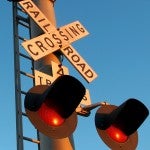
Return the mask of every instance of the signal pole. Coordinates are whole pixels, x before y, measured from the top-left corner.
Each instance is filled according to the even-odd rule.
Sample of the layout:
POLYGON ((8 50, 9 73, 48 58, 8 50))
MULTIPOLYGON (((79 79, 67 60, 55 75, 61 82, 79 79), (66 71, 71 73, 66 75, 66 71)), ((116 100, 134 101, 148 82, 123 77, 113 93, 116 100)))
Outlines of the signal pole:
MULTIPOLYGON (((61 139, 51 139, 43 134, 41 133, 39 133, 40 143, 40 150, 73 150, 75 149, 74 145, 73 136, 68 137, 61 139)), ((38 61, 35 61, 34 66, 35 64, 35 69, 39 70, 40 71, 44 72, 50 75, 52 74, 51 66, 51 62, 52 60, 57 63, 59 64, 57 65, 61 64, 61 57, 59 53, 57 52, 58 53, 48 55, 44 57, 38 61)), ((56 0, 34 0, 35 3, 40 9, 48 19, 55 27, 56 25, 56 21, 55 17, 54 4, 56 0)), ((31 36, 32 38, 37 36, 43 33, 43 31, 33 22, 35 21, 31 21, 31 36)))

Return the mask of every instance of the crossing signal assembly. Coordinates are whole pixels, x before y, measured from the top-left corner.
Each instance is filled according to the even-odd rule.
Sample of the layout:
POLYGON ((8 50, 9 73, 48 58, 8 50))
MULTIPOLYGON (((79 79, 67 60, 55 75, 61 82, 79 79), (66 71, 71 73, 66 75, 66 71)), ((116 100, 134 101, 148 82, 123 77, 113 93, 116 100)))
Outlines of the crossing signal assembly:
POLYGON ((138 142, 138 138, 137 129, 139 128, 146 118, 148 116, 149 112, 145 105, 138 100, 134 99, 129 99, 126 101, 118 107, 113 105, 105 105, 99 108, 96 113, 95 118, 95 123, 97 131, 99 135, 106 144, 107 145, 112 149, 115 150, 135 150, 138 142))
POLYGON ((26 113, 28 117, 34 126, 42 133, 52 138, 63 138, 68 136, 72 134, 72 133, 75 129, 77 124, 77 115, 75 111, 76 107, 78 106, 82 99, 85 94, 85 89, 81 82, 79 81, 75 78, 71 76, 67 75, 64 75, 59 77, 49 86, 45 85, 41 85, 35 86, 28 91, 25 97, 25 107, 26 113))

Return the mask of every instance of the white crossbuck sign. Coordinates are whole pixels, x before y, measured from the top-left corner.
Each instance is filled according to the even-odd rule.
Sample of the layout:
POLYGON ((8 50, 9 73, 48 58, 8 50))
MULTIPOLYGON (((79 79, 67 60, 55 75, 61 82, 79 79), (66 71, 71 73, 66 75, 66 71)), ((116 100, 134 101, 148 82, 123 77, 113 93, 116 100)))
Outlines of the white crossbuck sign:
POLYGON ((88 82, 92 82, 97 76, 96 72, 89 66, 86 62, 77 52, 70 44, 71 43, 89 34, 88 32, 82 25, 79 21, 76 21, 67 25, 57 29, 46 17, 32 1, 33 0, 24 0, 19 2, 21 6, 28 14, 39 26, 44 32, 44 34, 30 40, 28 40, 22 43, 22 45, 33 59, 37 60, 45 56, 58 50, 60 50, 64 55, 79 72, 85 79, 88 82))

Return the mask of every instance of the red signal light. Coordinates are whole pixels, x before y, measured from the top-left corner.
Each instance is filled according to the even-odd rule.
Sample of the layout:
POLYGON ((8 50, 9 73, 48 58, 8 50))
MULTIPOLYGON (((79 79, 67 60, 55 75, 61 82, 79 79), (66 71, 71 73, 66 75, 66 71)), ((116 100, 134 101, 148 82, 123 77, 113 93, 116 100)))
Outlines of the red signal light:
POLYGON ((106 129, 106 133, 114 140, 117 142, 122 143, 126 142, 128 138, 128 136, 124 134, 121 130, 116 127, 112 125, 110 127, 106 129))
POLYGON ((28 117, 31 122, 35 127, 37 129, 42 133, 47 136, 51 138, 58 139, 67 137, 71 135, 74 131, 77 125, 77 114, 75 111, 76 107, 78 106, 82 99, 85 94, 85 88, 80 81, 73 77, 68 75, 63 75, 59 77, 49 86, 47 85, 38 85, 31 88, 26 94, 24 102, 25 110, 28 117))
POLYGON ((55 108, 51 106, 47 103, 49 102, 45 100, 45 102, 43 103, 38 111, 39 115, 43 121, 47 124, 51 126, 59 126, 63 124, 65 120, 65 119, 60 116, 57 112, 57 111, 53 109, 55 108))

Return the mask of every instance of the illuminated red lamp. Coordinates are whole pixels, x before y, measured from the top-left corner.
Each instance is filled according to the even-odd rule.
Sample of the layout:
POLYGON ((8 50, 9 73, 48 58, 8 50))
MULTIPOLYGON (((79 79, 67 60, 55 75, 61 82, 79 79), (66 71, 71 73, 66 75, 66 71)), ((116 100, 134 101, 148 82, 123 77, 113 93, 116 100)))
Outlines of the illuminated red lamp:
POLYGON ((112 125, 110 127, 106 129, 106 133, 114 140, 117 142, 122 143, 126 142, 128 138, 128 136, 119 129, 112 125))
POLYGON ((62 117, 56 112, 58 111, 54 110, 54 108, 48 105, 48 101, 45 101, 41 106, 38 111, 39 115, 44 122, 48 125, 53 126, 59 126, 63 124, 65 120, 66 119, 62 117))
POLYGON ((80 103, 82 99, 85 94, 85 88, 80 81, 73 77, 68 75, 63 75, 59 77, 49 86, 47 85, 41 85, 35 86, 28 91, 25 97, 25 101, 24 102, 26 113, 29 119, 34 126, 42 133, 51 138, 63 138, 67 137, 71 135, 75 129, 77 125, 77 114, 75 111, 77 107, 80 103))
POLYGON ((97 131, 99 135, 106 145, 110 147, 111 149, 116 150, 135 150, 137 146, 138 141, 138 137, 137 130, 144 121, 149 114, 149 112, 145 105, 138 100, 134 99, 129 99, 122 104, 120 106, 108 105, 101 106, 97 111, 95 117, 95 123, 97 131))

